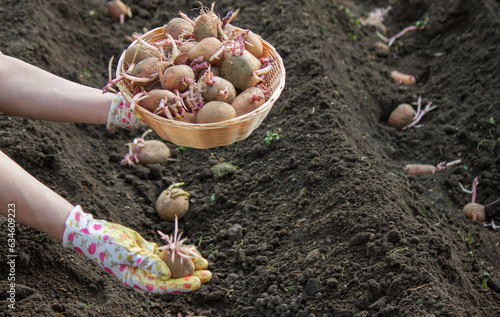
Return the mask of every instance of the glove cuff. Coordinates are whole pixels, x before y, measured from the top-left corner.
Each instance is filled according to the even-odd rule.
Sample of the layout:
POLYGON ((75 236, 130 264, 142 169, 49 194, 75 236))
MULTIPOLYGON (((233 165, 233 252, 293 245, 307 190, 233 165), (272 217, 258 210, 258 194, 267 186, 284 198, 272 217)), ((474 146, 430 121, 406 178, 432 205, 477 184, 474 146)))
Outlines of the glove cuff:
POLYGON ((108 114, 107 127, 108 130, 114 130, 115 128, 136 129, 145 128, 149 125, 144 121, 136 117, 130 109, 130 105, 125 99, 120 92, 117 92, 111 102, 110 109, 108 114))
POLYGON ((92 215, 85 213, 79 205, 76 205, 71 211, 67 218, 65 222, 65 229, 63 235, 63 247, 67 248, 69 247, 73 247, 73 241, 75 236, 75 232, 79 232, 82 229, 86 228, 88 221, 93 219, 92 215))

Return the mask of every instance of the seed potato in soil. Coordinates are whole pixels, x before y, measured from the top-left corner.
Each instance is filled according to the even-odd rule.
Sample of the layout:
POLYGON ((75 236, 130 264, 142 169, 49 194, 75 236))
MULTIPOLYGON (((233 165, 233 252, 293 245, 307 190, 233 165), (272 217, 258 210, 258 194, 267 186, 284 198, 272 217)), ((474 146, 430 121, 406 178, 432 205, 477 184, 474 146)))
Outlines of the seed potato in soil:
MULTIPOLYGON (((132 228, 148 239, 161 245, 157 230, 171 235, 174 224, 161 220, 155 209, 156 197, 173 183, 184 182, 191 195, 190 210, 179 223, 179 229, 208 261, 213 278, 191 294, 153 295, 127 287, 80 254, 62 248, 61 243, 21 224, 16 227, 16 311, 6 307, 8 265, 0 265, 1 314, 7 316, 179 316, 463 316, 500 316, 500 230, 487 226, 494 217, 500 226, 499 210, 488 213, 484 223, 473 222, 461 213, 472 197, 460 187, 470 190, 473 179, 478 177, 476 202, 486 206, 500 196, 500 82, 499 71, 500 4, 494 0, 343 1, 339 0, 227 1, 217 1, 214 10, 222 16, 239 8, 239 14, 230 24, 252 31, 274 46, 283 59, 287 74, 285 89, 261 125, 246 139, 228 146, 206 150, 179 147, 167 142, 177 160, 163 164, 124 166, 119 163, 126 153, 125 144, 145 131, 106 130, 105 126, 35 121, 1 114, 1 149, 43 183, 94 216, 132 228), (390 113, 400 104, 414 102, 419 96, 437 106, 415 127, 401 131, 387 125, 390 113), (372 45, 381 40, 374 26, 361 23, 376 9, 391 7, 382 21, 388 38, 423 20, 426 27, 405 33, 392 44, 388 56, 376 56, 372 45), (434 165, 459 159, 462 163, 433 174, 410 176, 402 168, 417 161, 434 165), (230 161, 238 170, 216 179, 211 172, 211 166, 230 161), (415 77, 415 85, 397 85, 389 76, 394 69, 415 77), (281 137, 268 140, 273 133, 281 137)), ((165 25, 182 11, 192 18, 199 12, 199 1, 126 0, 133 14, 122 23, 106 15, 106 1, 6 0, 0 12, 1 51, 75 82, 101 89, 109 81, 108 64, 113 55, 114 63, 131 42, 131 35, 165 25)), ((4 238, 0 250, 5 264, 8 245, 4 238)), ((0 229, 7 233, 8 222, 2 217, 0 229)))

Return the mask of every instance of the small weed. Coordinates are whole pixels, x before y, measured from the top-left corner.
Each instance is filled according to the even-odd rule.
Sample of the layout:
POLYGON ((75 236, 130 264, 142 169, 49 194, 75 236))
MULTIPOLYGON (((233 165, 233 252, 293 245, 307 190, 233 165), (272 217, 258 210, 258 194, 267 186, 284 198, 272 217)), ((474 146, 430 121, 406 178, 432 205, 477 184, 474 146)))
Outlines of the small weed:
POLYGON ((187 149, 186 147, 182 146, 177 146, 175 149, 176 152, 182 153, 186 151, 187 149))
POLYGON ((86 78, 87 79, 91 78, 91 74, 87 68, 85 67, 84 66, 82 74, 80 74, 81 79, 82 78, 86 78))
POLYGON ((459 230, 458 229, 458 233, 462 240, 462 241, 466 242, 470 249, 474 241, 474 239, 472 235, 470 229, 466 236, 459 230))
POLYGON ((403 252, 409 249, 407 248, 409 247, 405 247, 403 248, 398 248, 391 250, 386 253, 387 256, 389 256, 399 253, 403 252))
POLYGON ((443 219, 439 219, 439 222, 433 224, 436 226, 440 226, 443 221, 443 219))
POLYGON ((264 141, 267 145, 271 145, 270 144, 273 139, 278 140, 280 139, 281 135, 278 133, 273 132, 269 131, 266 132, 266 138, 265 136, 264 141))
POLYGON ((489 117, 489 119, 488 120, 491 125, 494 125, 495 123, 495 119, 493 117, 489 117))
POLYGON ((423 304, 423 301, 420 297, 418 300, 417 298, 417 303, 421 305, 423 304))
POLYGON ((46 237, 46 233, 41 233, 43 234, 37 235, 34 237, 34 240, 38 242, 42 242, 46 237))
POLYGON ((350 32, 348 33, 348 37, 349 37, 354 40, 357 40, 358 39, 357 35, 350 32))
POLYGON ((485 277, 482 281, 482 286, 487 289, 488 287, 487 283, 487 279, 485 277))
POLYGON ((488 141, 487 139, 482 139, 482 140, 478 142, 476 149, 477 148, 478 151, 480 149, 481 145, 488 141))
POLYGON ((344 11, 349 19, 351 23, 355 24, 359 29, 361 26, 361 22, 359 18, 354 18, 351 13, 349 8, 344 8, 344 11))
POLYGON ((418 27, 422 28, 422 29, 426 27, 429 22, 429 17, 426 16, 423 20, 421 20, 417 21, 415 25, 418 27))
POLYGON ((215 194, 211 194, 210 198, 210 202, 214 202, 216 199, 216 195, 215 194))
POLYGON ((83 309, 93 306, 93 304, 84 304, 78 307, 79 309, 83 309))

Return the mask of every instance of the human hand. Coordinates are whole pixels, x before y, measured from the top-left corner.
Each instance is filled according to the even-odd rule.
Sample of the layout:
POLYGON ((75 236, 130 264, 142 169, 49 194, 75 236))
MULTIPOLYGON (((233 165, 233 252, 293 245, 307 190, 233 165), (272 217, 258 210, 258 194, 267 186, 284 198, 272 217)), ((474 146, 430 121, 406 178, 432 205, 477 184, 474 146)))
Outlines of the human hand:
POLYGON ((125 285, 157 294, 189 292, 196 290, 204 283, 209 281, 213 275, 207 270, 208 262, 202 257, 194 258, 195 270, 192 276, 172 279, 170 271, 166 263, 161 260, 159 256, 158 246, 154 243, 146 241, 140 234, 129 228, 102 220, 94 220, 91 214, 83 212, 80 206, 76 206, 71 212, 65 223, 65 229, 63 237, 63 247, 70 247, 95 262, 109 273, 114 275, 122 281, 125 285))
POLYGON ((113 99, 110 108, 108 115, 107 125, 107 129, 110 130, 117 128, 135 129, 144 128, 148 127, 148 124, 140 118, 138 118, 130 108, 130 104, 124 99, 120 92, 118 92, 113 99))

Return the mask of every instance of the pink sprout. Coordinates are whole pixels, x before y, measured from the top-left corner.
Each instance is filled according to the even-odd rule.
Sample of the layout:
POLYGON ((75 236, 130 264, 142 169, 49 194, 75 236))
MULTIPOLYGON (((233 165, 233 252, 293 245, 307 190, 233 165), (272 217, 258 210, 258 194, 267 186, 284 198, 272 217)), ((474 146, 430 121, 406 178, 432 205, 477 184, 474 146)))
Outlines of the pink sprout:
POLYGON ((428 102, 428 103, 424 109, 422 109, 421 101, 421 97, 419 96, 417 103, 417 110, 416 110, 413 118, 411 123, 404 127, 400 129, 403 131, 409 128, 414 127, 420 127, 423 125, 417 125, 425 114, 435 109, 436 107, 437 106, 432 106, 432 102, 428 102))
POLYGON ((205 83, 210 86, 213 86, 215 83, 213 72, 211 70, 210 65, 209 67, 205 72, 205 83))
POLYGON ((251 98, 251 102, 253 103, 257 101, 260 101, 264 98, 256 93, 254 93, 251 98))
POLYGON ((130 110, 133 111, 134 109, 136 104, 140 101, 148 97, 144 92, 140 92, 135 95, 134 96, 130 105, 130 110))
POLYGON ((170 236, 165 234, 159 230, 157 231, 161 238, 167 242, 167 244, 158 248, 159 251, 167 250, 171 254, 171 258, 172 262, 175 260, 175 256, 179 256, 182 264, 182 259, 192 259, 200 256, 199 254, 191 250, 191 248, 183 244, 188 238, 181 239, 182 233, 178 233, 178 221, 177 216, 175 216, 174 233, 170 236))
POLYGON ((226 26, 229 23, 237 16, 240 10, 240 9, 235 10, 237 11, 230 10, 222 20, 222 27, 226 26))
POLYGON ((437 164, 435 172, 438 172, 447 168, 451 166, 457 165, 457 164, 461 163, 461 159, 459 159, 451 162, 447 162, 445 161, 438 164, 437 164))
POLYGON ((388 39, 387 40, 388 45, 389 47, 393 44, 395 40, 402 36, 406 33, 410 31, 421 29, 421 27, 419 26, 414 25, 412 26, 407 27, 394 36, 388 39))
POLYGON ((134 139, 133 142, 126 144, 129 148, 129 151, 121 162, 121 165, 133 165, 137 163, 139 163, 138 156, 140 151, 143 146, 144 148, 144 137, 148 134, 154 130, 150 129, 149 129, 143 133, 141 137, 137 138, 134 139))
MULTIPOLYGON (((161 59, 165 56, 164 55, 155 45, 150 44, 145 41, 139 36, 135 34, 134 33, 133 37, 136 41, 145 46, 151 49, 157 53, 158 53, 159 58, 161 59)), ((175 46, 175 42, 173 45, 175 46)))
POLYGON ((203 60, 203 56, 200 55, 200 56, 196 58, 191 62, 190 67, 194 70, 192 71, 197 71, 201 69, 207 68, 209 66, 208 62, 203 60))
POLYGON ((468 190, 465 188, 460 184, 460 186, 463 192, 465 192, 469 194, 472 194, 471 203, 475 203, 476 201, 477 185, 479 184, 478 179, 478 177, 475 177, 472 184, 472 190, 468 190))
POLYGON ((268 72, 272 70, 272 65, 268 65, 256 71, 254 71, 254 75, 262 79, 263 75, 267 74, 268 72))
POLYGON ((388 46, 391 46, 394 42, 397 39, 405 34, 410 31, 423 29, 427 24, 428 22, 428 18, 425 19, 420 21, 417 21, 415 25, 409 26, 405 28, 397 34, 394 36, 386 40, 386 41, 388 44, 388 46))

